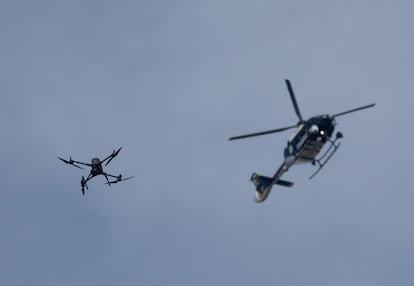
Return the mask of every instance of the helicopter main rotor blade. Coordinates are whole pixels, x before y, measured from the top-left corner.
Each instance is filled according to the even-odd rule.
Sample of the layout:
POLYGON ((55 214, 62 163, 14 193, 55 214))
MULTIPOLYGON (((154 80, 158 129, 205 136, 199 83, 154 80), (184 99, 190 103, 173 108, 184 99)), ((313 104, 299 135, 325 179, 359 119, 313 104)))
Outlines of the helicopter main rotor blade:
POLYGON ((339 113, 336 114, 331 116, 333 118, 344 115, 350 113, 358 111, 365 109, 370 108, 375 106, 375 103, 374 103, 372 104, 371 104, 364 106, 353 109, 339 113))
POLYGON ((300 112, 299 106, 298 105, 294 94, 293 89, 289 80, 287 79, 285 79, 286 84, 291 98, 293 104, 295 109, 295 111, 300 121, 300 123, 304 122, 304 121, 300 112))
POLYGON ((290 129, 295 128, 299 125, 293 125, 295 126, 291 126, 277 129, 266 131, 249 134, 237 136, 229 138, 229 141, 240 139, 241 139, 258 136, 270 134, 284 131, 290 129))

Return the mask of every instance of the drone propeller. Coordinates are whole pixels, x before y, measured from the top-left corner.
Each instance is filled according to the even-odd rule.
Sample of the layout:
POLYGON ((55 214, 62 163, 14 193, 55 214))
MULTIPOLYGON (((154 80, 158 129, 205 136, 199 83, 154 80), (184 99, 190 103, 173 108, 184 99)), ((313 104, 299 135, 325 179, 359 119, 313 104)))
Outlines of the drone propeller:
POLYGON ((117 156, 118 156, 119 151, 121 151, 122 147, 117 150, 116 151, 114 150, 110 156, 109 154, 110 160, 109 158, 108 162, 106 162, 105 166, 109 166, 108 165, 112 160, 114 158, 117 156))
POLYGON ((59 159, 65 163, 68 164, 72 164, 71 161, 68 161, 60 157, 57 158, 59 159))
POLYGON ((294 94, 293 89, 289 80, 287 79, 285 79, 286 84, 291 98, 293 104, 295 109, 295 111, 300 121, 299 122, 299 123, 303 123, 304 121, 303 119, 298 105, 294 94))
POLYGON ((58 157, 58 159, 59 159, 65 163, 76 167, 81 169, 83 170, 85 169, 81 167, 73 163, 75 162, 70 158, 70 160, 68 161, 62 158, 58 157))
POLYGON ((298 125, 294 125, 292 126, 286 127, 272 130, 260 132, 249 134, 237 136, 229 138, 229 141, 234 140, 241 139, 258 136, 270 134, 284 131, 290 129, 298 127, 298 125))
POLYGON ((121 174, 119 177, 118 175, 118 179, 113 181, 107 182, 104 184, 110 184, 119 183, 117 182, 128 180, 134 178, 134 176, 129 177, 125 178, 124 177, 123 179, 121 174))
POLYGON ((105 166, 107 166, 118 154, 122 148, 121 146, 116 152, 115 149, 109 157, 111 158, 106 162, 105 166))
POLYGON ((346 111, 339 113, 336 114, 331 116, 333 118, 344 115, 350 113, 358 111, 365 109, 370 108, 376 105, 375 104, 374 102, 373 104, 371 104, 360 107, 346 111))
POLYGON ((134 176, 129 176, 131 177, 123 178, 120 180, 118 181, 123 181, 128 180, 134 178, 134 176))

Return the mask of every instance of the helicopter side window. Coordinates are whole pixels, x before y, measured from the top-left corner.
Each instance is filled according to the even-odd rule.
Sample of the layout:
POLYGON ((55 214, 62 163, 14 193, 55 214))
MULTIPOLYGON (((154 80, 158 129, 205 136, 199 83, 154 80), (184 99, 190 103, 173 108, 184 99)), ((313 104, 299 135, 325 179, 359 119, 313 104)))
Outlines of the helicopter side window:
POLYGON ((291 136, 288 141, 288 143, 292 142, 293 140, 299 133, 303 128, 304 126, 302 123, 298 128, 291 136))

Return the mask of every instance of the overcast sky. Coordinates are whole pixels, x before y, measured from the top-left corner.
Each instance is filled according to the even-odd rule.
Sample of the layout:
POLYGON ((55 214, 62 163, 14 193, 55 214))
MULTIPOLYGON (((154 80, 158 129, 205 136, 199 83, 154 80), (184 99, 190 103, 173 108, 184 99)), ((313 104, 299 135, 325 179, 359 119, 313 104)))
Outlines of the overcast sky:
POLYGON ((281 1, 192 0, 110 1, 4 1, 0 1, 0 124, 1 130, 0 285, 365 285, 414 285, 414 244, 412 172, 413 150, 412 122, 414 58, 412 1, 281 1), (291 79, 303 117, 327 113, 331 114, 375 102, 375 108, 339 118, 337 130, 345 134, 341 148, 323 171, 311 181, 307 179, 314 169, 311 165, 294 166, 283 178, 296 182, 291 190, 276 186, 266 202, 258 204, 253 201, 254 187, 248 179, 253 171, 272 176, 283 160, 283 148, 291 132, 232 142, 226 140, 231 136, 292 125, 297 121, 284 81, 285 77, 291 79), (114 175, 135 176, 133 180, 107 187, 103 176, 93 179, 84 198, 80 189, 80 179, 89 173, 61 163, 56 156, 89 162, 92 157, 103 158, 121 146, 123 151, 105 170, 114 175))

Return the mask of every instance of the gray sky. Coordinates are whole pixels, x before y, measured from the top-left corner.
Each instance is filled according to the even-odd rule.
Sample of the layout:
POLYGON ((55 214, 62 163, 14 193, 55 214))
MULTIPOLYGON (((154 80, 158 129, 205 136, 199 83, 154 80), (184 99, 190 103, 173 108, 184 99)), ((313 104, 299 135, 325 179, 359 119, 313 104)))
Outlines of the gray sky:
POLYGON ((413 105, 412 86, 414 41, 412 33, 414 4, 409 1, 96 1, 6 1, 0 2, 0 125, 2 132, 0 223, 0 284, 5 285, 402 285, 413 285, 414 244, 412 175, 413 141, 410 125, 413 105), (307 179, 314 169, 310 165, 294 166, 284 178, 295 181, 294 189, 276 187, 267 201, 261 205, 253 202, 254 186, 248 181, 252 171, 271 176, 283 160, 282 151, 290 132, 237 142, 227 142, 230 136, 291 125, 297 122, 284 82, 290 77, 304 118, 323 113, 335 113, 372 102, 378 105, 373 109, 340 118, 338 128, 345 136, 341 149, 327 167, 312 182, 307 179), (91 181, 85 198, 80 193, 80 177, 88 173, 59 163, 57 156, 87 161, 96 156, 103 158, 120 145, 124 147, 120 154, 105 170, 110 173, 136 176, 134 180, 108 187, 101 176, 91 181))

